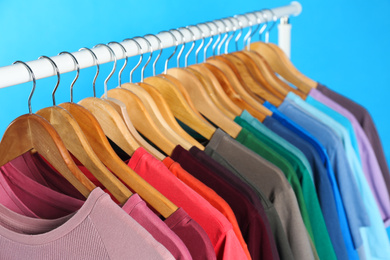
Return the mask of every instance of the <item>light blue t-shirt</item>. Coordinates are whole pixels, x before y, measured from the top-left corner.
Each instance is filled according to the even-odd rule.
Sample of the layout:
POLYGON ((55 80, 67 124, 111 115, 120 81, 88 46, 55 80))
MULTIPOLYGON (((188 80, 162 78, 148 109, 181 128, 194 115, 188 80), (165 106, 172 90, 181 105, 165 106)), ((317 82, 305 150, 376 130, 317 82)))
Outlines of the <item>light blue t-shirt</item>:
MULTIPOLYGON (((285 111, 287 106, 290 111, 292 105, 307 115, 318 120, 331 129, 334 129, 336 134, 342 139, 345 149, 344 154, 345 152, 351 170, 349 174, 355 178, 364 205, 369 218, 370 225, 366 227, 361 222, 360 229, 360 233, 363 240, 365 255, 366 259, 375 259, 388 256, 390 252, 390 244, 388 240, 385 228, 377 205, 364 174, 362 168, 352 147, 350 139, 348 134, 344 127, 326 114, 308 104, 297 96, 291 95, 293 102, 291 103, 286 102, 279 107, 280 110, 285 111)), ((357 210, 356 214, 361 214, 357 210)), ((290 97, 288 101, 292 101, 290 97)))
POLYGON ((244 110, 240 116, 240 118, 241 118, 247 122, 256 129, 280 145, 293 154, 300 160, 307 170, 310 175, 312 180, 313 180, 313 173, 310 164, 304 154, 297 148, 293 145, 286 141, 281 137, 276 134, 265 126, 256 118, 251 115, 248 111, 244 110))
POLYGON ((316 150, 320 158, 326 169, 326 172, 330 181, 331 187, 334 194, 337 210, 339 217, 339 221, 343 236, 345 245, 347 249, 348 255, 348 259, 354 259, 358 260, 359 258, 358 251, 360 255, 364 255, 364 250, 362 246, 356 249, 352 241, 352 236, 349 227, 345 210, 338 185, 337 184, 334 172, 329 158, 325 148, 316 138, 303 128, 283 114, 275 107, 267 101, 263 105, 273 112, 272 118, 276 119, 283 125, 295 133, 299 136, 308 141, 316 150))

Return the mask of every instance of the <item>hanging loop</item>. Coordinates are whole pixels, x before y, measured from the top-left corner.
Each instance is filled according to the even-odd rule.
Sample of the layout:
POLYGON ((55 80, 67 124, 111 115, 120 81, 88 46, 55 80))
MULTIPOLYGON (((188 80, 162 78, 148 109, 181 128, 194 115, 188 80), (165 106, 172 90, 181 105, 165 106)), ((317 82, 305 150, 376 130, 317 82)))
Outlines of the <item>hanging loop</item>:
POLYGON ((109 79, 111 78, 114 73, 116 69, 117 62, 117 58, 112 48, 105 44, 98 44, 93 47, 94 48, 95 48, 99 46, 103 46, 107 48, 109 50, 110 54, 110 56, 114 58, 114 64, 112 69, 110 73, 107 77, 104 82, 104 98, 107 99, 108 97, 107 93, 108 91, 108 87, 107 87, 109 79))
POLYGON ((277 17, 274 12, 270 9, 265 9, 261 10, 261 12, 263 16, 263 17, 268 15, 264 12, 267 11, 269 11, 272 15, 272 19, 273 23, 272 24, 269 28, 265 33, 265 42, 268 43, 269 41, 269 34, 270 32, 274 27, 276 23, 277 19, 277 17))
POLYGON ((152 65, 153 71, 153 76, 157 75, 156 74, 156 66, 157 62, 159 59, 161 55, 163 50, 163 46, 162 42, 160 38, 153 34, 148 34, 143 37, 149 36, 152 36, 156 38, 158 40, 160 48, 160 51, 153 63, 152 65))
POLYGON ((180 58, 184 50, 186 44, 185 39, 185 38, 182 32, 179 31, 181 30, 176 29, 172 29, 168 31, 176 31, 181 35, 182 39, 182 46, 177 56, 177 66, 179 69, 180 65, 180 58))
POLYGON ((163 32, 159 32, 161 33, 165 32, 170 34, 174 40, 175 42, 175 48, 171 55, 166 59, 164 67, 164 74, 168 73, 167 72, 168 64, 171 58, 173 57, 177 50, 179 44, 177 39, 174 34, 170 31, 161 31, 163 32))
POLYGON ((153 55, 154 50, 153 49, 152 45, 151 45, 150 41, 148 41, 145 37, 137 36, 138 37, 134 37, 133 39, 140 38, 146 41, 149 46, 149 50, 150 54, 148 58, 148 59, 144 65, 141 69, 141 82, 145 81, 144 80, 144 74, 145 70, 151 59, 153 55))
POLYGON ((46 56, 41 56, 37 59, 41 59, 44 58, 48 60, 49 60, 56 72, 57 78, 57 82, 54 89, 53 88, 52 94, 53 106, 56 106, 55 98, 55 94, 58 88, 60 81, 60 73, 58 67, 54 61, 50 58, 46 56))
POLYGON ((187 67, 188 63, 188 58, 190 54, 194 48, 195 46, 195 42, 196 40, 195 35, 192 30, 187 27, 183 27, 178 29, 184 29, 188 30, 191 33, 192 37, 192 44, 190 48, 186 54, 185 57, 185 65, 183 66, 187 67))
POLYGON ((210 32, 210 37, 209 37, 210 39, 208 43, 206 45, 204 49, 203 54, 204 57, 203 62, 205 62, 207 58, 207 51, 209 47, 213 41, 213 30, 211 28, 208 24, 209 23, 204 23, 205 26, 207 26, 210 32))
POLYGON ((212 50, 213 55, 214 57, 216 53, 215 52, 216 47, 218 44, 221 38, 221 30, 217 24, 213 21, 210 21, 210 23, 212 23, 216 28, 218 32, 218 37, 214 44, 213 43, 212 50))
POLYGON ((124 41, 130 41, 134 42, 137 46, 138 50, 140 53, 140 58, 136 65, 134 67, 130 72, 130 76, 128 77, 130 77, 129 82, 132 83, 133 83, 132 76, 133 76, 133 72, 138 68, 141 63, 142 62, 144 53, 142 47, 137 41, 133 39, 128 38, 123 40, 124 41))
POLYGON ((61 52, 57 55, 61 55, 66 54, 70 55, 73 60, 76 67, 77 72, 75 77, 71 84, 70 89, 70 102, 73 103, 73 89, 74 85, 77 80, 79 76, 80 71, 80 67, 78 62, 74 55, 72 53, 65 51, 63 52, 61 52))
POLYGON ((96 55, 93 51, 86 47, 82 47, 84 48, 80 48, 79 51, 83 50, 87 50, 92 56, 94 61, 94 66, 95 64, 97 69, 93 80, 93 96, 96 97, 96 88, 95 86, 96 80, 100 71, 100 65, 98 59, 96 55))
POLYGON ((188 25, 188 29, 190 26, 196 27, 199 31, 201 34, 201 43, 195 52, 195 63, 198 64, 198 59, 199 53, 202 48, 204 45, 205 40, 205 36, 204 32, 200 27, 199 25, 190 25, 189 27, 188 25))
POLYGON ((27 69, 31 78, 32 78, 33 84, 32 90, 29 96, 28 100, 28 104, 29 114, 32 114, 32 108, 31 103, 32 97, 35 91, 36 85, 36 79, 35 75, 30 67, 25 62, 21 61, 16 61, 12 64, 16 64, 20 63, 24 65, 27 69))

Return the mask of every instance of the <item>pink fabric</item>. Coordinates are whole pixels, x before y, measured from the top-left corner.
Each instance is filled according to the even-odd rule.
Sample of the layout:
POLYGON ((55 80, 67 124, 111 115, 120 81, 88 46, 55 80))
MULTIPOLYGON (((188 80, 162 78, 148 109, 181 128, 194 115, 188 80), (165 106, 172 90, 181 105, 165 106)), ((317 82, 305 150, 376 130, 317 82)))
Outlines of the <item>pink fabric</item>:
MULTIPOLYGON (((229 221, 224 216, 202 197, 173 175, 163 163, 159 161, 149 154, 142 147, 137 149, 131 158, 128 164, 132 169, 169 199, 178 206, 183 208, 193 219, 201 225, 208 235, 212 244, 213 244, 215 253, 218 259, 246 259, 246 255, 237 238, 229 221)), ((209 259, 207 255, 205 259, 209 259)))
MULTIPOLYGON (((36 176, 39 178, 39 173, 30 170, 35 168, 31 166, 22 173, 13 166, 19 164, 19 168, 27 166, 19 163, 21 161, 12 161, 0 168, 1 173, 0 178, 1 183, 0 192, 3 196, 0 199, 0 203, 6 206, 10 209, 20 214, 32 217, 41 217, 47 219, 59 218, 65 216, 74 212, 81 208, 84 203, 84 201, 73 198, 50 189, 27 177, 36 176)), ((161 220, 147 207, 145 202, 136 193, 127 200, 122 209, 133 218, 152 235, 155 239, 166 247, 176 259, 192 259, 192 258, 187 248, 177 235, 161 220)))
POLYGON ((0 205, 0 259, 18 260, 23 259, 37 260, 48 259, 98 259, 116 260, 127 259, 174 259, 167 249, 155 240, 149 233, 127 214, 116 205, 100 188, 95 188, 83 205, 76 213, 60 218, 50 220, 36 219, 20 215, 0 205))

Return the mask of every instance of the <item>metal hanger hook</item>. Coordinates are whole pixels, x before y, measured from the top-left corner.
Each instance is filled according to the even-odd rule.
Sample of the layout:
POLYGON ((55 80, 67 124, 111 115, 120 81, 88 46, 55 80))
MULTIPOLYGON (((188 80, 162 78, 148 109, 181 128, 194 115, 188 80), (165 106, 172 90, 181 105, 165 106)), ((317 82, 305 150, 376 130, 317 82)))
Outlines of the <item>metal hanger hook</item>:
POLYGON ((204 57, 203 62, 205 62, 207 58, 207 51, 209 47, 213 41, 213 31, 210 26, 209 26, 207 22, 203 24, 206 26, 207 26, 210 32, 210 38, 209 36, 210 40, 209 41, 204 48, 203 55, 204 57))
POLYGON ((180 65, 180 57, 181 57, 183 50, 184 52, 185 44, 186 46, 185 38, 182 32, 179 31, 181 30, 176 29, 172 29, 168 31, 176 31, 181 35, 182 39, 183 43, 182 41, 182 46, 177 56, 177 66, 179 69, 180 65))
MULTIPOLYGON (((264 31, 268 26, 269 21, 263 21, 265 22, 260 28, 261 22, 261 18, 259 17, 259 13, 261 13, 262 15, 262 11, 257 11, 259 12, 254 12, 255 17, 256 16, 258 23, 259 21, 259 25, 260 26, 256 27, 255 31, 258 30, 259 38, 260 42, 261 41, 261 37, 264 31)), ((262 16, 262 18, 264 18, 263 14, 262 16)), ((251 35, 253 36, 255 32, 251 35)))
POLYGON ((199 53, 201 49, 204 45, 205 40, 205 36, 204 32, 200 27, 199 25, 191 25, 189 26, 188 27, 188 28, 192 26, 197 28, 201 34, 201 43, 195 52, 195 63, 198 64, 198 59, 199 53))
POLYGON ((195 45, 195 35, 192 30, 187 27, 183 27, 178 29, 184 29, 188 30, 191 33, 192 37, 192 44, 190 48, 186 54, 185 57, 185 67, 187 67, 188 63, 188 58, 193 49, 194 49, 195 45))
POLYGON ((237 21, 239 26, 238 30, 240 30, 238 35, 237 35, 235 39, 235 44, 236 50, 237 52, 239 48, 238 47, 238 42, 242 35, 243 31, 243 27, 242 23, 237 17, 237 15, 233 16, 235 17, 231 17, 237 20, 235 21, 237 21))
POLYGON ((274 27, 276 23, 277 19, 277 17, 274 12, 270 9, 264 9, 259 12, 261 12, 263 17, 267 15, 265 12, 265 11, 269 11, 272 15, 272 19, 273 23, 272 24, 269 28, 265 33, 265 42, 268 43, 269 41, 269 34, 270 32, 274 27))
POLYGON ((70 89, 70 102, 73 103, 73 89, 74 85, 77 80, 79 76, 80 71, 80 67, 78 62, 74 55, 72 53, 65 51, 64 52, 60 52, 58 55, 66 54, 70 55, 73 60, 76 67, 77 72, 75 77, 71 84, 70 89))
POLYGON ((215 51, 216 47, 218 44, 221 38, 221 33, 222 35, 221 29, 219 27, 214 21, 210 21, 210 23, 212 23, 217 29, 218 33, 218 37, 214 44, 213 43, 212 50, 213 56, 215 56, 215 51))
POLYGON ((156 66, 157 62, 159 59, 161 55, 163 50, 163 46, 162 42, 160 38, 153 34, 148 34, 143 37, 150 36, 154 37, 158 40, 160 48, 160 52, 159 53, 155 59, 152 65, 153 71, 153 76, 157 75, 156 74, 156 66))
POLYGON ((20 61, 16 61, 12 64, 16 64, 20 63, 24 65, 27 69, 32 79, 33 83, 32 91, 31 92, 29 96, 28 101, 29 114, 32 114, 32 110, 31 101, 33 95, 36 87, 36 78, 34 73, 30 67, 30 66, 25 63, 26 62, 20 61))
POLYGON ((117 87, 121 87, 121 76, 123 71, 127 65, 128 61, 128 54, 126 49, 121 43, 114 41, 112 41, 108 43, 108 45, 112 44, 116 44, 119 45, 122 50, 122 51, 125 55, 125 61, 120 70, 118 74, 118 84, 119 86, 117 87))
POLYGON ((114 64, 112 69, 110 73, 107 77, 104 82, 104 98, 107 99, 108 97, 107 93, 108 91, 108 87, 107 87, 109 79, 111 78, 114 73, 116 69, 117 62, 117 58, 114 52, 111 47, 106 44, 98 44, 93 47, 94 48, 95 48, 99 46, 103 46, 107 48, 109 51, 110 52, 110 56, 114 58, 114 64))
POLYGON ((225 32, 224 32, 225 34, 221 41, 220 42, 217 49, 217 55, 220 55, 220 51, 223 44, 227 38, 229 33, 229 31, 227 25, 223 20, 224 19, 220 19, 217 21, 219 21, 223 24, 225 28, 225 32))
POLYGON ((231 23, 233 31, 230 35, 225 44, 225 49, 224 53, 227 54, 228 52, 230 42, 236 32, 237 28, 234 23, 233 23, 231 19, 234 19, 231 17, 227 17, 229 18, 225 18, 231 23))
POLYGON ((168 73, 167 72, 168 64, 171 58, 173 57, 177 50, 179 44, 177 39, 173 33, 169 31, 163 31, 159 33, 169 33, 171 35, 175 42, 175 48, 171 55, 166 59, 164 67, 164 74, 168 73))
POLYGON ((247 15, 251 14, 255 16, 256 18, 257 23, 258 23, 255 29, 253 29, 253 31, 249 36, 247 40, 247 46, 249 50, 250 46, 250 45, 252 37, 256 34, 257 30, 260 28, 261 22, 262 20, 254 13, 247 13, 249 14, 245 14, 247 15))
POLYGON ((130 41, 134 42, 137 46, 138 50, 140 53, 140 58, 136 65, 133 68, 130 72, 130 76, 128 77, 130 77, 129 82, 132 83, 133 79, 132 81, 133 72, 138 68, 141 63, 142 62, 144 53, 142 47, 136 40, 129 38, 122 40, 125 41, 130 41))
POLYGON ((55 98, 55 94, 58 88, 60 81, 60 73, 58 67, 54 61, 50 58, 46 56, 41 56, 37 59, 48 59, 52 65, 56 72, 57 78, 57 82, 53 91, 52 90, 52 94, 53 106, 56 106, 55 98))
POLYGON ((246 34, 243 40, 244 46, 247 50, 249 50, 249 46, 247 42, 248 39, 252 32, 252 25, 253 25, 249 18, 248 19, 247 14, 240 15, 243 17, 248 21, 249 27, 248 33, 246 34))
POLYGON ((92 56, 94 61, 94 66, 95 64, 97 69, 93 81, 93 96, 96 97, 96 88, 95 86, 96 80, 100 71, 100 65, 98 59, 96 55, 93 51, 86 47, 82 47, 84 48, 80 48, 79 51, 83 50, 87 50, 92 56))
POLYGON ((141 36, 136 36, 138 37, 134 37, 133 39, 140 38, 146 41, 149 46, 150 55, 149 55, 148 59, 144 65, 141 69, 141 82, 145 81, 144 80, 144 74, 145 70, 151 59, 153 55, 154 50, 153 49, 152 45, 146 38, 141 36))

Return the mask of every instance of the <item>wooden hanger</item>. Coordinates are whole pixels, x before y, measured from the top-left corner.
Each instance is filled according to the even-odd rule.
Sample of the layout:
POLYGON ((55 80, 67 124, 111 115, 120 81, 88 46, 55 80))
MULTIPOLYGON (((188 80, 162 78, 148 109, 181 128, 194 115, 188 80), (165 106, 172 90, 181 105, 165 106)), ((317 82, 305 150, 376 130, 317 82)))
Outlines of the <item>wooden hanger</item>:
POLYGON ((303 93, 308 94, 312 88, 316 87, 317 83, 315 81, 304 79, 307 77, 302 76, 302 74, 298 71, 287 57, 286 57, 284 53, 282 54, 268 44, 258 41, 260 42, 255 42, 250 44, 250 49, 258 53, 267 60, 268 64, 270 65, 273 70, 285 79, 290 82, 303 92, 303 93))
MULTIPOLYGON (((67 103, 60 104, 60 106, 66 109, 74 118, 83 131, 88 141, 96 154, 99 158, 121 181, 135 192, 139 194, 143 199, 163 216, 167 218, 177 210, 177 206, 170 201, 152 186, 143 179, 122 161, 112 148, 96 118, 85 108, 77 104, 69 102, 67 103)), ((97 65, 98 65, 96 56, 91 50, 91 53, 95 59, 97 65)))
POLYGON ((179 134, 188 141, 191 145, 191 146, 195 146, 200 149, 204 151, 204 146, 202 145, 196 140, 186 132, 183 129, 178 123, 175 118, 169 106, 164 98, 159 91, 152 86, 146 83, 136 83, 148 93, 149 93, 150 97, 154 100, 154 102, 158 108, 165 120, 174 131, 179 134))
POLYGON ((304 99, 306 98, 306 95, 298 89, 293 88, 279 78, 277 76, 265 59, 261 55, 256 52, 243 50, 243 51, 236 52, 232 55, 235 55, 244 61, 248 68, 248 69, 252 71, 255 76, 262 74, 267 81, 285 97, 289 92, 292 92, 304 99))
MULTIPOLYGON (((121 87, 129 90, 133 93, 141 100, 147 111, 156 125, 165 136, 175 144, 180 144, 184 148, 188 150, 192 147, 191 143, 183 137, 176 133, 165 120, 157 106, 152 98, 147 91, 143 89, 143 88, 136 84, 130 83, 125 83, 121 87)), ((145 83, 137 83, 140 84, 147 84, 145 83)))
POLYGON ((121 116, 130 132, 138 143, 147 151, 155 157, 161 161, 165 158, 165 155, 164 155, 159 151, 151 145, 138 133, 133 124, 127 112, 126 106, 120 101, 116 99, 112 98, 107 98, 107 100, 106 101, 110 103, 117 111, 121 116))
POLYGON ((227 66, 216 65, 216 63, 212 63, 222 69, 225 74, 229 70, 228 78, 230 74, 236 77, 240 83, 239 92, 241 96, 244 91, 248 94, 257 102, 262 103, 266 100, 275 105, 282 103, 282 99, 270 92, 267 88, 263 87, 260 83, 255 81, 246 68, 245 64, 241 63, 233 56, 217 56, 214 58, 209 58, 207 62, 214 60, 221 62, 227 65, 227 66))
POLYGON ((222 71, 228 80, 228 81, 230 85, 235 91, 238 95, 240 95, 243 100, 259 111, 266 113, 270 110, 267 109, 260 103, 250 95, 248 93, 243 87, 233 71, 232 71, 230 67, 223 62, 216 59, 208 59, 206 63, 214 65, 214 67, 209 66, 208 68, 214 73, 215 71, 215 67, 219 69, 218 74, 222 71))
POLYGON ((135 94, 128 90, 123 88, 116 88, 108 91, 107 93, 109 97, 117 99, 121 101, 126 105, 127 111, 135 127, 138 131, 155 145, 167 155, 171 155, 173 151, 177 144, 174 143, 165 136, 157 126, 147 111, 143 103, 135 94))
POLYGON ((186 89, 191 98, 195 105, 198 111, 206 117, 212 122, 218 126, 227 133, 234 138, 237 137, 242 128, 237 124, 233 121, 224 115, 214 104, 200 84, 201 84, 195 76, 195 75, 190 72, 183 69, 177 68, 172 68, 167 71, 167 74, 171 75, 177 78, 182 84, 186 89))
POLYGON ((267 115, 272 115, 272 112, 264 107, 265 106, 260 106, 254 107, 243 99, 236 91, 232 86, 232 84, 227 77, 225 73, 217 67, 212 64, 208 63, 202 64, 211 71, 218 81, 220 85, 229 98, 233 102, 243 110, 247 110, 250 114, 258 119, 258 120, 263 121, 267 115))
POLYGON ((82 173, 74 162, 63 142, 53 126, 49 122, 39 115, 32 114, 31 103, 31 99, 35 89, 36 84, 35 75, 29 66, 25 63, 21 61, 17 61, 13 64, 19 63, 23 64, 28 70, 33 82, 33 88, 28 100, 30 114, 23 115, 15 119, 7 128, 0 143, 0 166, 1 166, 33 149, 46 159, 54 168, 78 190, 83 196, 87 197, 96 186, 82 173))
POLYGON ((219 100, 216 95, 212 86, 211 87, 212 84, 208 78, 207 78, 198 71, 190 67, 188 67, 184 69, 186 69, 193 73, 198 79, 206 92, 213 102, 226 116, 232 120, 236 117, 236 115, 230 112, 219 100))
POLYGON ((76 121, 70 114, 68 111, 61 107, 55 106, 55 93, 58 87, 60 80, 60 74, 57 66, 52 59, 46 56, 42 56, 38 59, 44 58, 50 61, 54 68, 56 69, 58 80, 52 95, 54 106, 41 109, 35 113, 46 119, 54 127, 70 153, 74 156, 100 181, 120 203, 124 203, 128 198, 132 194, 128 188, 121 182, 107 169, 94 152, 76 121))
POLYGON ((68 110, 76 120, 83 131, 85 133, 88 140, 95 152, 103 163, 125 184, 142 197, 145 201, 166 218, 168 217, 177 210, 177 206, 170 201, 152 186, 143 179, 137 174, 121 160, 112 148, 98 122, 88 110, 77 104, 73 103, 62 103, 60 106, 68 110))
POLYGON ((210 81, 210 85, 213 89, 216 97, 228 110, 236 116, 237 116, 241 115, 242 111, 242 109, 233 102, 230 99, 224 91, 214 74, 203 64, 201 63, 202 64, 198 64, 190 65, 189 68, 190 68, 197 71, 210 81))
POLYGON ((194 130, 205 138, 210 140, 212 136, 216 130, 216 128, 207 122, 199 115, 192 109, 179 90, 175 84, 163 77, 167 75, 160 75, 162 76, 149 77, 144 80, 144 82, 149 84, 159 91, 159 92, 164 98, 176 118, 194 130))

